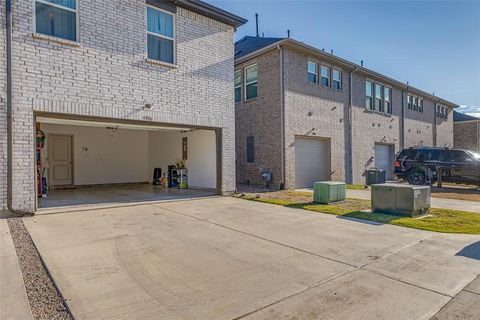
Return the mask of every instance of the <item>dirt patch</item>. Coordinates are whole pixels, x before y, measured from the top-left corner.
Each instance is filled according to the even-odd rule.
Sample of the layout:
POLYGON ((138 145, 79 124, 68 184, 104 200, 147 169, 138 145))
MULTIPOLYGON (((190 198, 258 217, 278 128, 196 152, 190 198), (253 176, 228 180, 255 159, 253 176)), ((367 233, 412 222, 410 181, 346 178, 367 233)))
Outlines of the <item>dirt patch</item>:
POLYGON ((53 319, 74 320, 64 300, 50 276, 23 222, 19 217, 14 219, 8 219, 8 224, 17 255, 24 282, 27 295, 34 320, 51 320, 53 319))

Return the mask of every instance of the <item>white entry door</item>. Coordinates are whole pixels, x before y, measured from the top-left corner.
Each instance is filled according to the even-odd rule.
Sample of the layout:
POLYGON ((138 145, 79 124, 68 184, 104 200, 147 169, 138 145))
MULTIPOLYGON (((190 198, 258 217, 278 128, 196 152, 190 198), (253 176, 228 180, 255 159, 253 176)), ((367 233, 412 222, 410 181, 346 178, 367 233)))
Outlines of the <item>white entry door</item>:
POLYGON ((72 170, 72 136, 68 135, 59 135, 49 134, 47 138, 48 142, 49 166, 49 184, 53 186, 73 185, 72 170))
POLYGON ((390 180, 393 176, 393 169, 394 165, 393 156, 393 146, 384 144, 375 144, 375 168, 380 169, 386 170, 386 178, 390 180))
POLYGON ((330 180, 330 140, 326 139, 317 139, 301 137, 295 137, 295 187, 300 188, 311 187, 316 182, 325 181, 330 180))

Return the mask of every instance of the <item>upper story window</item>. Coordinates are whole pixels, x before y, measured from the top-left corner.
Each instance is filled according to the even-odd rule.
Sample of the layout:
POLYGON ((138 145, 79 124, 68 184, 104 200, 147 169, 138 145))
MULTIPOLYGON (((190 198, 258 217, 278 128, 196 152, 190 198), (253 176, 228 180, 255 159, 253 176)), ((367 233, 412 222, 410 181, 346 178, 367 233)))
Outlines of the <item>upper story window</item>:
POLYGON ((387 114, 392 114, 392 105, 391 101, 392 89, 387 87, 384 87, 384 106, 385 112, 389 113, 387 114))
POLYGON ((407 103, 408 109, 420 112, 421 113, 423 113, 423 98, 409 94, 407 97, 407 103))
POLYGON ((378 111, 383 112, 383 86, 378 84, 375 84, 375 111, 378 111))
POLYGON ((321 66, 321 85, 325 87, 329 87, 330 85, 330 68, 325 66, 321 66))
POLYGON ((342 90, 342 72, 339 70, 333 69, 332 74, 332 85, 334 89, 338 90, 342 90))
POLYGON ((441 105, 437 105, 436 109, 436 113, 437 117, 444 118, 442 119, 447 119, 448 117, 448 108, 445 106, 441 105))
POLYGON ((245 68, 245 98, 246 100, 256 98, 257 96, 258 73, 257 68, 257 64, 255 64, 245 68))
POLYGON ((174 64, 174 16, 170 13, 151 6, 147 6, 147 58, 172 64, 174 64))
POLYGON ((375 83, 366 79, 365 93, 366 97, 366 104, 365 106, 367 110, 382 112, 390 114, 394 113, 393 112, 392 97, 392 89, 381 84, 375 83))
POLYGON ((369 81, 366 81, 366 108, 369 110, 373 110, 373 83, 369 81))
POLYGON ((308 61, 308 81, 312 83, 317 83, 318 81, 318 64, 314 62, 310 61, 308 61))
POLYGON ((50 36, 72 41, 77 41, 77 23, 78 25, 77 17, 78 13, 77 10, 77 0, 35 0, 35 32, 39 34, 50 36))
POLYGON ((234 85, 235 97, 235 101, 236 103, 241 101, 241 93, 242 81, 241 70, 237 70, 234 74, 234 85))

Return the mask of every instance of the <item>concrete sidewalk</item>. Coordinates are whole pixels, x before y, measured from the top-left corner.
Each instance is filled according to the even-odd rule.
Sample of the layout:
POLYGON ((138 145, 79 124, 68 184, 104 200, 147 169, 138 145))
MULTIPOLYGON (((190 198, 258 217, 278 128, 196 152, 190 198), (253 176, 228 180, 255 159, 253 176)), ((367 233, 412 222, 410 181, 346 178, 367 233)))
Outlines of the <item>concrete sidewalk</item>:
POLYGON ((4 320, 33 319, 25 289, 23 279, 17 257, 14 245, 10 235, 9 227, 6 219, 0 219, 0 319, 4 320))
MULTIPOLYGON (((446 199, 442 198, 432 197, 431 200, 431 204, 432 208, 439 208, 456 210, 467 211, 471 212, 480 213, 480 202, 468 201, 464 200, 446 199)), ((350 198, 369 200, 371 199, 371 190, 347 190, 347 197, 350 198)), ((295 191, 306 192, 313 192, 312 188, 307 188, 303 189, 298 189, 295 191)))

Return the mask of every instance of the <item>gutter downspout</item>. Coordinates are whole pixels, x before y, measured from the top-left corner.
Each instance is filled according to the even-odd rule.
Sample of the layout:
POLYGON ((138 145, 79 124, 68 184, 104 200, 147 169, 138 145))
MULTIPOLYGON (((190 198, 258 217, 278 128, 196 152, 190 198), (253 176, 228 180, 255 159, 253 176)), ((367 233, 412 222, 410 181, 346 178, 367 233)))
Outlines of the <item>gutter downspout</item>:
POLYGON ((30 212, 24 211, 13 208, 13 153, 12 155, 13 147, 13 108, 12 93, 13 89, 12 72, 12 0, 6 0, 6 49, 7 71, 7 209, 16 216, 34 215, 30 212))
POLYGON ((347 142, 349 146, 347 154, 348 154, 348 175, 346 178, 347 182, 353 183, 353 74, 360 69, 356 66, 355 69, 350 72, 349 91, 349 98, 348 121, 348 140, 347 142))
POLYGON ((279 43, 276 48, 279 50, 280 74, 280 128, 281 126, 280 134, 281 146, 280 150, 281 154, 281 179, 280 190, 284 190, 286 185, 285 180, 285 117, 284 88, 284 75, 283 54, 283 50, 279 43))

